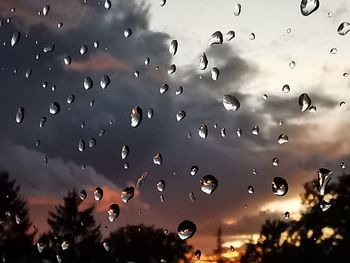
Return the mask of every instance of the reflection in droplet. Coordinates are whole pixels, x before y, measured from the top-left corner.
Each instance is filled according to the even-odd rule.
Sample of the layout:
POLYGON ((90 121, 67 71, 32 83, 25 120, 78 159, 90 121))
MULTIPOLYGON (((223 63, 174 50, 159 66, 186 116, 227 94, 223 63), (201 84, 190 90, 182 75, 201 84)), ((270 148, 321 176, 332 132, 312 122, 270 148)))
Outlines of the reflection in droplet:
POLYGON ((319 169, 317 172, 318 177, 317 184, 317 189, 320 195, 323 196, 325 193, 325 189, 327 185, 331 179, 332 171, 326 168, 319 168, 319 169))
POLYGON ((241 12, 241 4, 236 4, 235 6, 234 4, 233 12, 235 16, 239 16, 241 12))
POLYGON ((220 72, 218 68, 215 67, 211 69, 211 76, 214 81, 218 79, 220 72))
POLYGON ((206 125, 205 124, 201 124, 198 131, 199 136, 203 139, 204 139, 206 138, 208 133, 208 129, 206 125))
POLYGON ((120 209, 118 204, 111 204, 108 209, 107 214, 108 212, 108 218, 110 222, 114 222, 117 217, 119 216, 120 210, 120 209))
POLYGON ((107 88, 111 81, 110 80, 109 76, 106 74, 105 74, 101 77, 100 84, 101 88, 103 89, 107 88))
POLYGON ((159 180, 156 185, 158 191, 163 192, 165 188, 165 181, 163 180, 159 180))
POLYGON ((124 189, 121 194, 121 198, 124 203, 126 203, 131 199, 134 197, 134 187, 128 187, 124 189))
POLYGON ((200 70, 205 70, 208 64, 208 60, 205 53, 203 52, 200 57, 198 62, 198 66, 200 70))
POLYGON ((248 186, 247 190, 249 194, 254 194, 254 190, 255 191, 253 186, 248 186))
POLYGON ((153 163, 156 165, 160 165, 162 162, 162 155, 159 153, 157 153, 153 158, 153 163))
POLYGON ((195 224, 192 222, 188 220, 183 220, 179 225, 177 229, 178 236, 183 240, 185 240, 191 238, 195 233, 197 229, 195 224))
POLYGON ((50 114, 54 115, 58 113, 59 113, 60 109, 60 107, 58 103, 59 102, 52 102, 52 103, 49 108, 49 110, 50 114))
POLYGON ((100 201, 103 197, 103 192, 102 188, 98 187, 94 190, 94 198, 96 201, 100 201))
POLYGON ((300 4, 300 8, 302 15, 307 16, 311 14, 316 11, 319 7, 319 0, 302 0, 300 4))
POLYGON ((308 110, 311 105, 311 100, 309 96, 307 95, 309 94, 304 93, 299 96, 299 106, 301 111, 304 112, 308 110))
POLYGON ((204 193, 208 194, 212 194, 214 192, 218 185, 218 180, 212 175, 207 175, 203 177, 200 180, 201 189, 204 193))
POLYGON ((22 122, 24 118, 25 111, 23 107, 19 107, 17 110, 15 118, 17 124, 18 123, 22 123, 22 122))
POLYGON ((176 40, 172 40, 169 46, 169 53, 173 56, 177 53, 178 45, 178 41, 176 40))
POLYGON ((223 98, 223 106, 224 106, 226 110, 231 111, 235 111, 239 109, 240 107, 240 103, 236 97, 232 95, 224 95, 223 98))
POLYGON ((186 112, 182 110, 179 110, 176 114, 176 120, 179 121, 180 121, 186 117, 186 112))
POLYGON ((136 107, 133 108, 131 112, 131 126, 135 128, 136 127, 141 123, 142 119, 142 110, 141 108, 136 106, 136 107))
POLYGON ((122 160, 126 159, 129 153, 129 147, 127 145, 123 145, 121 149, 121 158, 122 160))
POLYGON ((210 37, 209 40, 209 45, 220 44, 224 43, 223 42, 223 36, 221 32, 219 31, 214 32, 210 37))
POLYGON ((286 180, 281 177, 274 177, 272 183, 272 191, 275 195, 279 196, 283 196, 287 194, 288 190, 288 184, 286 180))
POLYGON ((339 26, 337 30, 338 34, 344 36, 350 31, 350 23, 348 22, 342 22, 339 26))

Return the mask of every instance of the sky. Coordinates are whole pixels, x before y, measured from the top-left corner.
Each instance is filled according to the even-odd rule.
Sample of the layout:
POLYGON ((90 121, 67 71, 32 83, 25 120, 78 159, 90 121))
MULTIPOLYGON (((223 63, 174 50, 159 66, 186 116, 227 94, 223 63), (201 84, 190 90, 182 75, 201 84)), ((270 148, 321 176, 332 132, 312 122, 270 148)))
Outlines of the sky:
POLYGON ((350 144, 348 139, 350 94, 349 34, 342 36, 336 32, 341 22, 350 22, 348 1, 320 1, 320 8, 307 17, 300 13, 300 0, 281 1, 169 0, 161 7, 158 0, 111 1, 111 8, 107 10, 103 1, 63 0, 57 1, 5 0, 0 2, 0 78, 1 82, 0 127, 0 167, 8 171, 21 187, 21 192, 28 202, 33 223, 42 231, 47 231, 47 212, 62 202, 62 198, 71 189, 86 189, 88 197, 84 205, 96 204, 96 217, 101 224, 105 235, 121 226, 142 223, 175 231, 179 223, 185 219, 193 221, 197 226, 197 233, 188 242, 208 254, 215 246, 215 236, 218 226, 222 227, 225 242, 240 245, 244 239, 259 231, 261 224, 268 218, 282 218, 286 210, 296 219, 300 211, 300 194, 306 181, 317 178, 317 169, 323 166, 333 171, 335 176, 349 171, 350 144), (146 171, 146 180, 127 204, 121 203, 120 194, 125 187, 133 186, 146 171), (289 192, 283 198, 272 194, 271 186, 273 177, 282 177, 288 181, 289 192), (214 175, 218 181, 218 187, 210 196, 200 190, 200 179, 206 175, 214 175), (308 93, 317 112, 301 112, 297 99, 303 93, 308 93), (240 102, 238 111, 227 111, 223 105, 223 95, 235 95, 240 102), (111 203, 121 204, 121 214, 114 223, 108 223, 107 210, 111 203), (138 128, 130 126, 130 113, 135 106, 142 108, 143 118, 138 128), (223 44, 208 45, 209 38, 216 30, 224 34, 223 44), (93 191, 97 186, 103 188, 105 197, 97 204, 93 198, 93 191), (198 68, 198 59, 204 51, 208 59, 208 66, 204 71, 198 68), (208 126, 208 136, 204 139, 197 134, 201 123, 208 126), (18 107, 23 107, 25 111, 23 122, 17 123, 15 118, 18 107), (61 110, 55 116, 49 113, 51 102, 58 102, 61 110), (178 51, 174 56, 168 52, 172 40, 178 40, 178 51), (100 87, 100 80, 107 73, 111 82, 105 90, 100 87), (130 152, 125 160, 120 159, 122 145, 128 145, 130 152), (288 134, 289 142, 281 145, 276 142, 281 133, 288 134), (155 186, 160 179, 166 182, 165 190, 160 193, 155 186), (210 70, 216 66, 220 72, 218 80, 212 79, 210 70), (86 77, 90 77, 94 85, 86 91, 83 84, 86 77), (154 165, 153 158, 158 152, 163 156, 161 165, 154 165), (186 111, 186 117, 180 121, 175 120, 178 110, 186 111), (20 31, 19 41, 11 47, 11 36, 20 31), (80 139, 85 141, 86 149, 80 153, 78 145, 80 139), (158 91, 163 83, 168 84, 169 90, 162 94, 158 91), (238 2, 242 7, 240 15, 236 16, 233 11, 238 2), (227 42, 225 34, 233 29, 235 37, 227 42), (50 5, 49 12, 45 16, 41 13, 44 5, 50 5), (200 167, 196 175, 189 174, 193 165, 200 167), (126 28, 133 30, 130 38, 123 37, 126 28), (261 130, 257 136, 250 132, 256 125, 261 130), (91 137, 96 140, 95 148, 87 146, 91 137), (177 71, 169 76, 168 70, 173 63, 177 71), (290 93, 281 92, 285 83, 290 86, 290 93), (151 108, 155 111, 152 118, 147 118, 147 111, 151 108), (65 56, 70 56, 72 61, 69 66, 64 63, 65 56), (272 158, 279 158, 279 166, 272 166, 272 158), (79 53, 82 45, 88 46, 86 54, 79 53), (67 99, 72 93, 76 99, 69 105, 67 99), (248 194, 247 186, 254 186, 254 194, 248 194), (42 51, 54 43, 53 52, 42 51), (175 95, 179 86, 183 86, 183 94, 175 95), (43 127, 38 126, 43 116, 47 119, 43 127), (236 130, 242 129, 242 137, 237 137, 236 130), (191 202, 189 195, 192 191, 196 200, 191 202), (295 61, 295 67, 291 70, 289 63, 295 61), (146 57, 151 59, 147 66, 144 62, 146 57), (221 136, 222 127, 226 132, 226 137, 221 136), (341 161, 345 163, 345 170, 340 167, 341 161), (250 39, 251 32, 255 34, 255 40, 250 39), (94 41, 100 42, 96 49, 94 41), (164 202, 159 200, 162 193, 164 202))

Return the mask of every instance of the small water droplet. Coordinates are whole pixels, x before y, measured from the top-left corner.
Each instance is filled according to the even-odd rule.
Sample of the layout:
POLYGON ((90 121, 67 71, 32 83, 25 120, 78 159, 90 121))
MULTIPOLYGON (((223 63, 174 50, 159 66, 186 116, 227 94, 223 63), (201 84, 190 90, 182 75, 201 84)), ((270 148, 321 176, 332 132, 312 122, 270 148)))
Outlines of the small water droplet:
POLYGON ((100 201, 103 197, 103 192, 102 188, 98 187, 94 190, 94 198, 96 201, 100 201))
POLYGON ((49 112, 50 114, 55 115, 60 112, 60 106, 58 102, 52 102, 49 108, 49 112))
POLYGON ((121 198, 124 203, 126 203, 134 197, 134 187, 128 187, 124 189, 121 194, 121 198))
POLYGON ((82 139, 80 139, 78 143, 78 149, 81 153, 82 152, 85 150, 85 141, 82 139))
POLYGON ((127 145, 123 145, 121 149, 121 159, 123 160, 127 158, 129 153, 129 147, 127 145))
POLYGON ((186 112, 182 110, 179 110, 176 114, 176 119, 178 122, 182 120, 186 117, 186 112))
POLYGON ((86 190, 82 189, 83 190, 80 190, 79 194, 79 198, 83 201, 87 198, 87 194, 86 190))
POLYGON ((49 53, 54 51, 55 47, 55 43, 53 42, 52 41, 49 45, 43 48, 43 52, 45 53, 49 53))
POLYGON ((273 158, 272 163, 272 165, 276 167, 277 166, 279 165, 279 159, 277 158, 273 158))
POLYGON ((111 1, 109 0, 105 0, 104 4, 104 8, 107 10, 109 10, 111 7, 111 1))
POLYGON ((199 170, 198 166, 195 165, 191 167, 191 171, 190 174, 194 176, 196 173, 197 175, 198 170, 199 170))
POLYGON ((138 70, 137 70, 135 72, 134 70, 134 75, 137 79, 138 78, 140 74, 138 70))
POLYGON ((91 89, 93 86, 93 82, 91 78, 89 77, 85 77, 84 80, 83 85, 85 89, 86 90, 91 89))
POLYGON ((131 126, 135 128, 141 123, 142 119, 142 110, 141 108, 136 106, 136 107, 133 108, 131 112, 131 126))
POLYGON ((198 131, 199 136, 203 139, 204 139, 206 138, 208 133, 208 129, 206 125, 205 124, 201 124, 198 131))
MULTIPOLYGON (((103 244, 102 244, 104 248, 107 252, 110 250, 110 247, 108 242, 103 242, 103 244)), ((109 211, 109 210, 108 209, 108 211, 109 211)))
POLYGON ((111 204, 108 209, 107 214, 108 212, 108 218, 110 222, 114 222, 117 217, 119 216, 120 210, 120 209, 118 204, 111 204))
POLYGON ((87 53, 88 49, 87 45, 83 44, 83 46, 82 44, 79 50, 80 54, 83 55, 87 53))
POLYGON ((94 48, 98 48, 99 46, 99 41, 94 41, 93 44, 94 48))
POLYGON ((350 23, 348 22, 342 22, 339 26, 337 30, 338 34, 342 36, 345 36, 350 30, 350 23))
POLYGON ((330 53, 334 55, 337 54, 337 48, 331 48, 330 53))
POLYGON ((273 194, 277 195, 278 196, 283 196, 287 194, 288 190, 288 184, 286 180, 281 177, 274 177, 272 183, 272 190, 273 194))
POLYGON ((172 40, 170 43, 169 48, 169 52, 173 57, 177 52, 178 46, 178 42, 177 40, 172 40))
POLYGON ((154 114, 154 112, 153 108, 150 108, 147 112, 147 116, 150 120, 153 116, 154 114))
POLYGON ((65 56, 63 60, 64 60, 64 64, 66 65, 70 65, 72 61, 70 56, 65 56))
POLYGON ((307 16, 311 14, 316 11, 319 7, 319 0, 302 0, 300 4, 300 8, 302 15, 307 16))
POLYGON ((164 83, 163 83, 160 88, 160 93, 163 94, 166 92, 167 92, 167 91, 169 88, 168 84, 164 83))
POLYGON ((201 190, 205 193, 209 195, 213 193, 217 187, 218 185, 218 180, 212 175, 206 175, 200 179, 201 190))
POLYGON ((282 88, 282 92, 287 93, 291 92, 290 91, 290 86, 287 84, 285 84, 282 88))
POLYGON ((207 68, 208 62, 207 58, 205 53, 203 52, 200 57, 198 62, 198 66, 200 70, 205 70, 207 68))
POLYGON ((236 4, 235 6, 234 4, 233 12, 235 16, 239 16, 241 12, 241 4, 236 4))
POLYGON ((263 94, 263 98, 264 100, 268 100, 268 95, 267 94, 263 94))
POLYGON ((257 174, 257 170, 254 168, 253 167, 252 172, 255 176, 257 174))
POLYGON ((277 141, 278 141, 278 144, 281 144, 288 143, 289 139, 289 137, 285 134, 280 134, 277 141))
POLYGON ((67 102, 68 104, 72 104, 74 102, 75 98, 76 97, 72 94, 70 94, 67 98, 67 102))
POLYGON ((24 118, 25 111, 23 107, 19 107, 17 110, 15 118, 17 124, 18 123, 22 123, 24 118))
POLYGON ((309 96, 307 95, 309 94, 304 93, 299 96, 299 106, 301 111, 304 112, 308 110, 311 105, 311 100, 309 96))
POLYGON ((132 29, 130 28, 126 28, 123 32, 123 34, 125 38, 129 38, 132 34, 132 29))
POLYGON ((284 219, 287 220, 290 218, 290 214, 287 210, 284 214, 284 219))
POLYGON ((185 240, 191 238, 195 233, 197 229, 195 224, 192 222, 188 220, 184 220, 178 225, 177 232, 180 239, 185 240))
POLYGON ((311 107, 310 105, 309 112, 316 112, 317 110, 316 106, 315 105, 312 105, 311 107))
POLYGON ((28 68, 25 73, 25 77, 28 79, 31 75, 32 74, 32 70, 28 68))
POLYGON ((341 162, 340 165, 341 169, 345 169, 346 167, 344 162, 341 162))
POLYGON ((326 200, 322 200, 320 203, 320 207, 322 211, 323 212, 327 211, 331 206, 331 205, 330 203, 325 201, 326 200))
POLYGON ((254 127, 251 133, 254 135, 258 136, 259 134, 260 129, 259 128, 258 126, 254 126, 254 127))
POLYGON ((169 74, 167 75, 170 75, 174 73, 175 73, 176 69, 176 65, 174 64, 172 64, 169 68, 167 73, 169 74))
POLYGON ((162 161, 162 155, 159 153, 157 153, 153 158, 153 163, 156 165, 161 165, 162 161))
POLYGON ((345 101, 341 101, 339 104, 340 107, 344 105, 345 105, 345 101))
POLYGON ((221 132, 221 136, 224 137, 226 137, 226 132, 225 128, 222 128, 220 132, 221 132))
POLYGON ((250 33, 249 36, 249 40, 255 40, 256 36, 255 33, 250 33))
POLYGON ((231 30, 232 31, 228 31, 226 34, 226 41, 229 41, 233 39, 234 37, 235 39, 235 31, 231 30))
POLYGON ((12 36, 10 42, 10 43, 12 47, 16 45, 18 42, 20 38, 21 33, 18 31, 16 31, 12 36))
POLYGON ((183 88, 184 87, 180 86, 176 89, 175 94, 176 95, 181 95, 183 92, 183 88))
POLYGON ((320 195, 323 196, 325 193, 325 189, 327 185, 331 179, 332 171, 326 168, 319 168, 319 169, 317 172, 318 177, 317 184, 317 189, 320 195))
POLYGON ((63 27, 63 23, 61 22, 60 21, 57 25, 58 28, 62 28, 63 27))
POLYGON ((96 144, 96 139, 94 138, 90 138, 88 144, 89 144, 89 148, 93 148, 96 144))
POLYGON ((50 9, 50 5, 45 5, 42 10, 42 14, 45 16, 49 13, 50 9))
POLYGON ((236 97, 232 95, 224 95, 223 98, 223 106, 224 106, 226 110, 231 111, 235 111, 239 109, 240 107, 240 103, 236 97))
POLYGON ((296 65, 295 61, 290 61, 289 63, 289 67, 290 69, 294 69, 296 65))
POLYGON ((108 87, 111 81, 110 80, 109 76, 106 74, 105 74, 101 77, 100 84, 101 88, 104 89, 108 87))
POLYGON ((292 29, 291 28, 287 28, 286 31, 288 34, 292 32, 292 29))
POLYGON ((254 190, 255 191, 253 186, 248 186, 247 190, 249 194, 254 194, 254 190))
POLYGON ((242 129, 238 128, 240 129, 237 129, 236 133, 238 137, 241 137, 242 135, 242 129))
POLYGON ((214 32, 210 37, 209 40, 209 46, 216 44, 222 44, 223 42, 223 36, 221 32, 219 31, 214 32))
POLYGON ((192 192, 190 193, 189 194, 189 198, 191 202, 195 202, 196 199, 194 193, 192 192))
POLYGON ((150 58, 148 57, 146 57, 144 61, 144 65, 147 66, 150 62, 150 58))
POLYGON ((218 68, 215 67, 211 69, 211 76, 214 81, 216 81, 218 78, 220 74, 220 72, 218 68))
POLYGON ((165 181, 163 180, 159 180, 156 185, 158 191, 163 192, 165 188, 165 181))
POLYGON ((47 118, 46 117, 42 117, 40 120, 39 125, 40 128, 44 128, 43 127, 46 122, 47 118))

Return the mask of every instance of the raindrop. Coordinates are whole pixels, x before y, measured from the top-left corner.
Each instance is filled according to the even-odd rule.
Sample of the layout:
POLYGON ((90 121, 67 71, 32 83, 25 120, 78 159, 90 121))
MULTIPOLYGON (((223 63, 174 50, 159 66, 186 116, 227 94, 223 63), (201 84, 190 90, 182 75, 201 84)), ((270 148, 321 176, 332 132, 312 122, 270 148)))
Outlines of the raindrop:
POLYGON ((219 31, 214 32, 210 37, 209 40, 209 46, 216 44, 222 44, 223 42, 223 36, 221 32, 219 31))
POLYGON ((50 114, 55 115, 58 113, 59 113, 60 109, 60 106, 58 102, 52 102, 49 108, 49 112, 50 114))
POLYGON ((121 149, 121 158, 122 160, 126 159, 129 153, 129 147, 127 145, 123 145, 121 149))
POLYGON ((147 176, 147 172, 144 172, 138 179, 136 184, 136 188, 140 188, 140 187, 145 181, 147 176))
POLYGON ((350 23, 348 22, 342 22, 339 26, 337 30, 338 34, 344 36, 350 31, 350 23))
POLYGON ((287 93, 291 92, 290 91, 290 86, 287 84, 285 84, 282 88, 282 92, 287 93))
POLYGON ((24 118, 25 111, 23 107, 19 107, 17 110, 15 118, 17 124, 18 123, 22 123, 22 122, 24 118))
POLYGON ((272 163, 272 165, 276 167, 277 166, 279 165, 279 159, 277 158, 273 158, 272 163))
POLYGON ((99 46, 99 41, 94 41, 93 44, 94 48, 98 48, 99 46))
POLYGON ((346 167, 344 162, 341 162, 340 165, 341 169, 345 169, 346 167))
POLYGON ((43 127, 46 122, 47 118, 46 117, 42 117, 40 120, 39 125, 40 128, 44 128, 43 127))
POLYGON ((150 120, 153 116, 154 114, 154 112, 153 108, 150 108, 147 112, 147 116, 150 120))
POLYGON ((147 66, 150 62, 150 58, 148 57, 146 57, 144 61, 144 65, 147 66))
POLYGON ((326 168, 319 168, 319 169, 317 172, 318 177, 317 184, 317 189, 320 195, 323 196, 325 193, 325 189, 327 185, 331 179, 332 171, 326 168))
POLYGON ((88 47, 84 44, 82 45, 81 46, 79 51, 81 55, 83 55, 87 53, 88 49, 88 47))
POLYGON ((46 235, 42 235, 39 239, 36 245, 37 245, 38 252, 41 253, 48 247, 49 247, 49 240, 47 236, 46 235))
POLYGON ((74 102, 75 98, 76 97, 72 94, 70 94, 67 98, 67 102, 68 104, 72 104, 74 102))
POLYGON ((136 107, 133 108, 131 112, 131 126, 135 128, 141 123, 142 119, 142 110, 141 108, 136 106, 136 107))
POLYGON ((130 28, 128 28, 124 30, 123 33, 124 37, 127 38, 131 36, 132 34, 132 29, 130 28))
POLYGON ((98 136, 99 134, 99 137, 103 136, 105 133, 105 129, 102 129, 100 130, 98 136))
POLYGON ((291 33, 292 29, 291 31, 291 28, 287 28, 286 31, 288 34, 291 33))
POLYGON ((111 204, 108 209, 107 214, 108 212, 108 218, 110 222, 114 222, 115 219, 119 216, 120 210, 120 209, 118 204, 111 204))
POLYGON ((103 89, 107 88, 111 81, 110 80, 109 76, 105 74, 101 77, 100 84, 101 88, 103 89))
POLYGON ((191 171, 190 174, 194 176, 196 173, 197 175, 198 170, 199 170, 198 166, 195 165, 191 167, 191 171))
POLYGON ((35 146, 38 147, 40 144, 40 140, 38 140, 35 142, 35 146))
POLYGON ((183 88, 184 87, 180 86, 176 89, 175 94, 176 95, 181 95, 183 92, 183 88))
POLYGON ((103 192, 102 188, 98 187, 94 190, 94 198, 96 201, 100 201, 101 200, 103 196, 103 192))
POLYGON ((335 54, 337 54, 337 48, 331 48, 330 53, 334 55, 335 54))
POLYGON ((64 64, 66 65, 70 65, 72 60, 71 61, 71 57, 69 56, 68 56, 64 57, 63 61, 64 59, 64 64))
POLYGON ((160 0, 160 6, 162 7, 166 4, 166 0, 160 0))
POLYGON ((55 47, 55 43, 51 42, 53 43, 51 43, 47 46, 43 48, 43 52, 45 53, 49 53, 54 51, 55 47))
POLYGON ((302 0, 300 4, 300 8, 302 15, 307 16, 311 14, 316 11, 319 7, 319 0, 302 0))
POLYGON ((179 110, 176 114, 176 119, 178 122, 182 120, 186 117, 186 112, 182 110, 179 110))
POLYGON ((172 40, 170 43, 169 48, 169 52, 173 57, 177 52, 178 46, 178 42, 177 40, 172 40))
POLYGON ((25 73, 25 77, 28 79, 31 75, 32 74, 32 70, 28 68, 25 73))
POLYGON ((183 240, 185 240, 191 238, 195 233, 197 229, 195 224, 192 222, 188 220, 183 220, 179 225, 177 229, 178 236, 183 240))
POLYGON ((111 1, 109 0, 105 0, 104 4, 104 8, 107 10, 109 10, 111 7, 111 1))
POLYGON ((84 80, 83 85, 85 89, 86 90, 91 89, 93 86, 93 82, 91 78, 89 77, 85 77, 84 80))
POLYGON ((85 191, 84 189, 80 191, 79 194, 79 198, 83 201, 87 198, 87 194, 86 189, 85 191))
POLYGON ((263 98, 264 100, 268 100, 268 95, 267 94, 263 94, 263 98))
POLYGON ((323 212, 327 211, 331 206, 331 204, 330 203, 323 200, 320 202, 320 207, 323 212))
POLYGON ((343 77, 348 77, 350 74, 348 72, 344 72, 343 75, 343 77))
POLYGON ((216 81, 218 79, 220 72, 218 68, 215 67, 211 69, 211 76, 214 81, 216 81))
POLYGON ((280 134, 277 141, 278 141, 278 144, 281 144, 288 143, 289 139, 287 135, 285 134, 280 134))
POLYGON ((256 36, 255 37, 255 33, 250 33, 249 36, 249 40, 255 40, 256 36))
POLYGON ((205 124, 201 124, 198 131, 199 136, 203 139, 204 139, 206 138, 208 133, 208 129, 206 125, 205 124))
POLYGON ((259 136, 259 127, 258 126, 254 126, 253 131, 252 129, 252 134, 257 136, 258 134, 259 136))
POLYGON ((290 63, 289 61, 289 67, 290 69, 294 69, 296 65, 295 61, 291 61, 290 63))
POLYGON ((316 112, 317 110, 316 106, 315 105, 312 105, 311 107, 310 105, 309 112, 316 112))
POLYGON ((47 88, 48 84, 47 82, 44 82, 43 81, 42 86, 44 89, 47 88))
POLYGON ((45 16, 49 13, 50 9, 50 5, 45 5, 42 10, 42 14, 45 16))
POLYGON ((287 194, 288 190, 288 184, 286 180, 280 177, 274 177, 272 183, 272 191, 275 195, 279 196, 283 196, 287 194))
POLYGON ((224 106, 226 110, 231 111, 235 111, 239 109, 240 107, 240 103, 236 97, 232 95, 224 95, 223 98, 223 106, 224 106))
POLYGON ((15 215, 15 220, 17 224, 20 224, 21 222, 21 217, 20 219, 19 215, 15 215))
POLYGON ((102 244, 105 250, 108 252, 110 249, 108 242, 103 242, 103 244, 102 244))
POLYGON ((345 105, 345 101, 341 101, 339 104, 339 106, 341 106, 345 105))
POLYGON ((257 174, 257 170, 254 168, 253 168, 252 172, 255 176, 257 174))
POLYGON ((159 180, 156 185, 158 191, 163 192, 165 188, 165 181, 163 180, 159 180))
POLYGON ((240 129, 237 129, 236 133, 238 137, 241 137, 242 135, 242 129, 238 128, 240 129))
POLYGON ((21 33, 18 31, 16 32, 12 35, 10 43, 12 47, 17 44, 20 38, 21 33))
POLYGON ((85 141, 82 139, 80 139, 78 143, 78 149, 81 153, 82 152, 85 150, 85 141))
POLYGON ((239 16, 241 12, 241 4, 236 4, 233 9, 233 12, 235 16, 239 16))
POLYGON ((96 139, 94 138, 90 138, 88 144, 89 144, 89 148, 93 148, 96 144, 96 139))
POLYGON ((330 11, 327 13, 328 17, 332 17, 332 12, 330 11))
POLYGON ((176 65, 174 64, 172 64, 169 68, 167 73, 170 75, 174 73, 175 73, 176 69, 176 65))
POLYGON ((138 70, 137 69, 134 73, 134 75, 137 79, 138 78, 140 74, 138 70))
POLYGON ((157 153, 153 158, 153 163, 156 165, 160 165, 162 162, 162 157, 160 153, 157 153))
POLYGON ((284 214, 284 219, 287 220, 290 218, 290 214, 287 210, 284 214))
POLYGON ((134 197, 134 187, 128 187, 124 189, 121 194, 121 198, 124 203, 126 203, 131 199, 134 197))
POLYGON ((232 252, 236 250, 235 249, 231 244, 230 248, 232 252))
POLYGON ((201 256, 201 252, 198 248, 194 253, 194 256, 196 260, 200 260, 201 256))
POLYGON ((204 193, 208 194, 212 194, 214 192, 218 185, 218 180, 212 175, 207 175, 203 177, 200 180, 201 189, 204 193))
POLYGON ((301 111, 304 112, 308 110, 311 104, 311 100, 309 96, 307 95, 309 94, 304 93, 299 96, 299 106, 301 111))
POLYGON ((62 22, 58 23, 57 26, 58 28, 62 28, 63 24, 62 22))
POLYGON ((235 36, 235 31, 231 31, 233 30, 229 31, 226 33, 226 41, 228 41, 232 40, 235 36))
POLYGON ((221 135, 222 137, 226 137, 226 132, 225 128, 222 128, 221 131, 221 135))
POLYGON ((255 191, 253 186, 248 186, 247 190, 249 194, 254 194, 254 190, 255 191))
POLYGON ((165 83, 161 85, 160 89, 160 93, 163 94, 169 89, 169 88, 168 84, 165 83))
POLYGON ((190 193, 189 194, 189 198, 191 202, 195 202, 196 199, 194 193, 192 192, 190 193))
POLYGON ((125 171, 126 170, 129 168, 129 164, 127 163, 125 163, 123 167, 124 167, 125 171))
POLYGON ((163 204, 165 200, 164 195, 160 195, 160 200, 163 204))
POLYGON ((203 52, 200 57, 198 62, 198 66, 200 70, 205 70, 208 64, 208 61, 205 53, 203 52))

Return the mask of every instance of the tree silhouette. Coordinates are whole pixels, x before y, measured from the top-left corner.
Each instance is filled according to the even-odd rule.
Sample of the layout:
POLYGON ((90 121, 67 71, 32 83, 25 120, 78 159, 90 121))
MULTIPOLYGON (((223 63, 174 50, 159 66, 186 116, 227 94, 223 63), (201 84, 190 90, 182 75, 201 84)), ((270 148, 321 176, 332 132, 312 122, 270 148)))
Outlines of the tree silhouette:
POLYGON ((139 263, 146 262, 150 263, 155 262, 178 262, 183 259, 183 262, 189 262, 185 255, 192 249, 186 242, 182 240, 174 233, 166 233, 161 229, 156 229, 153 227, 148 227, 141 225, 131 226, 129 225, 120 229, 110 234, 109 238, 105 241, 109 248, 108 254, 110 254, 111 261, 108 262, 128 262, 137 262, 139 263))
POLYGON ((15 180, 10 180, 8 172, 0 171, 0 254, 2 262, 28 261, 32 250, 32 243, 35 232, 30 234, 29 233, 31 224, 29 218, 28 211, 26 203, 19 194, 20 187, 16 184, 15 180))
POLYGON ((102 250, 100 243, 101 237, 100 230, 100 226, 96 224, 93 214, 94 210, 94 206, 88 208, 80 211, 79 208, 82 202, 75 190, 73 188, 64 199, 64 204, 55 207, 55 212, 49 212, 49 216, 47 221, 50 228, 50 232, 42 236, 43 244, 47 242, 51 249, 51 254, 48 252, 49 258, 57 257, 64 262, 97 262, 102 250), (56 254, 53 257, 52 253, 56 254))
POLYGON ((316 181, 308 182, 304 185, 305 192, 301 196, 303 206, 305 211, 299 221, 266 221, 262 228, 259 239, 257 244, 248 244, 245 255, 241 259, 242 263, 248 262, 252 263, 257 262, 268 262, 272 263, 277 262, 316 262, 343 262, 347 255, 347 251, 350 247, 350 175, 341 175, 337 181, 327 186, 325 197, 319 195, 316 188, 316 181), (328 203, 332 206, 327 208, 328 203))

